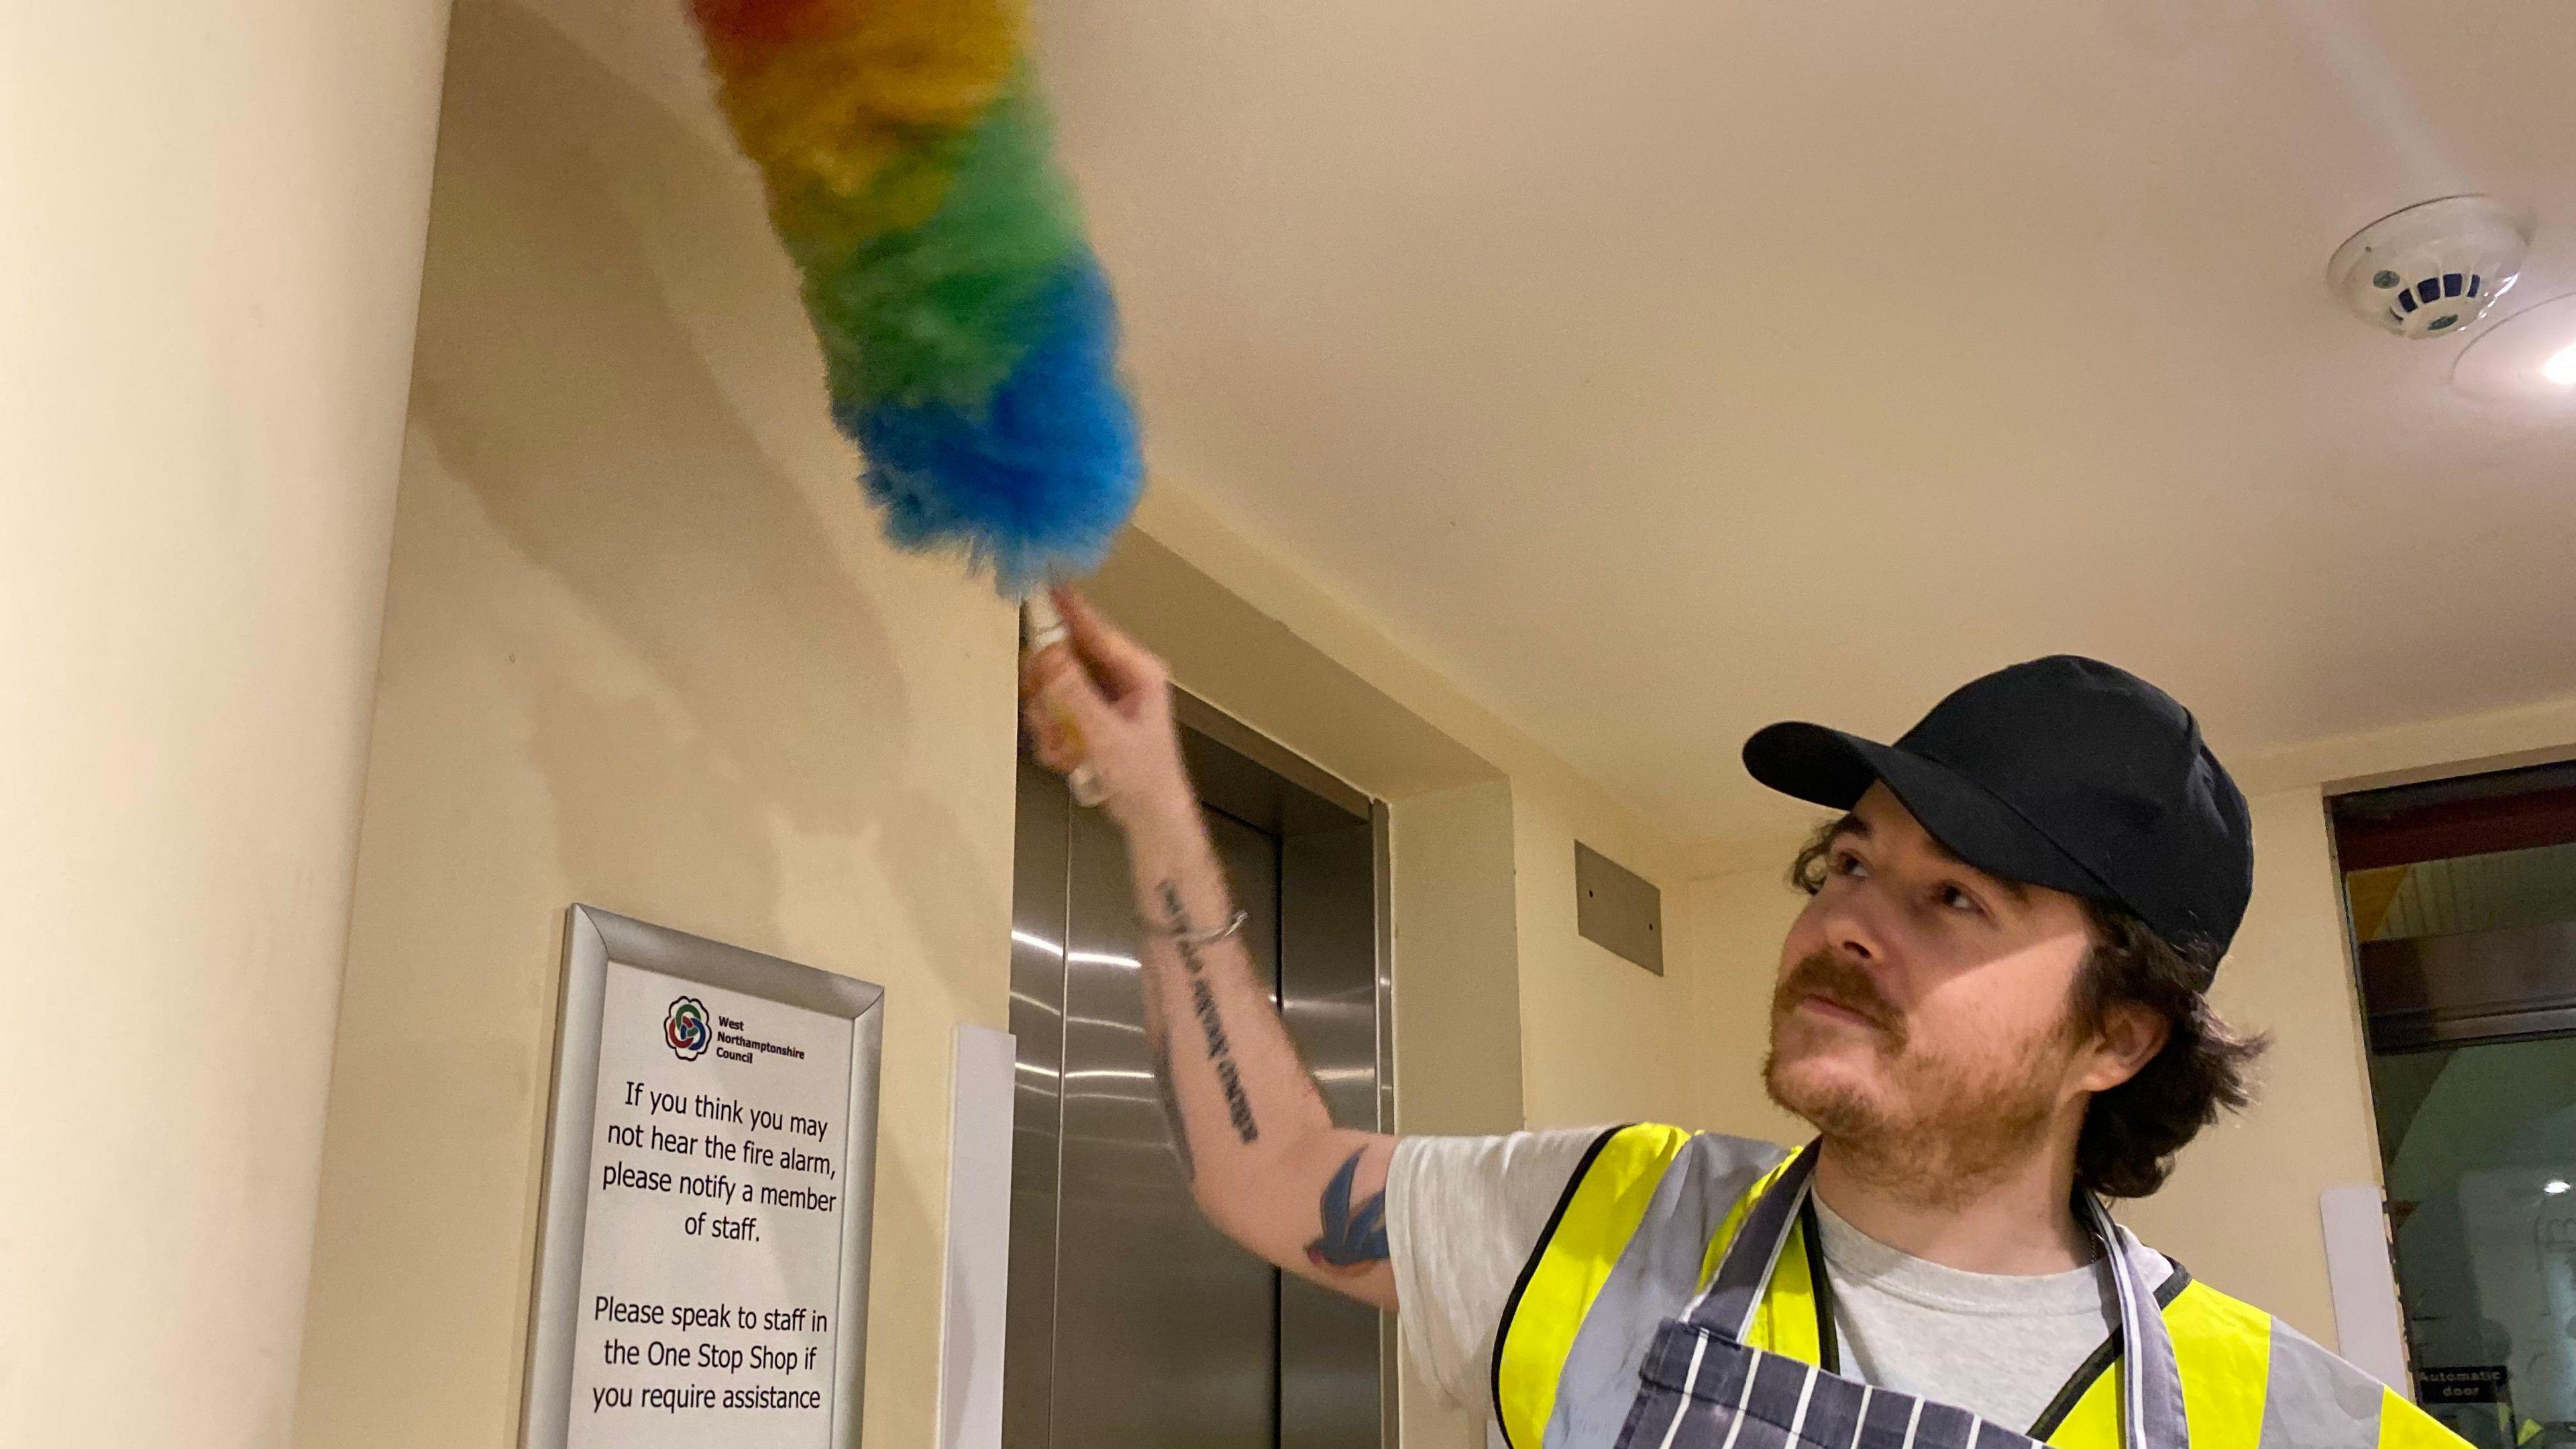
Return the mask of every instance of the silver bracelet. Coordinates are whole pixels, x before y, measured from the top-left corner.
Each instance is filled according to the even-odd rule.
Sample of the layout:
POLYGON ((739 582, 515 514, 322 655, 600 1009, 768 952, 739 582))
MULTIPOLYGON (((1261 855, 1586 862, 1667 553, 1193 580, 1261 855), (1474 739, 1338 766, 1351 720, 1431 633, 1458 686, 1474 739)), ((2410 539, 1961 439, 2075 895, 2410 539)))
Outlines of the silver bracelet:
POLYGON ((1186 947, 1202 947, 1222 942, 1239 934, 1248 922, 1248 911, 1238 907, 1224 925, 1207 931, 1197 932, 1177 931, 1162 927, 1160 933, 1177 944, 1186 947))

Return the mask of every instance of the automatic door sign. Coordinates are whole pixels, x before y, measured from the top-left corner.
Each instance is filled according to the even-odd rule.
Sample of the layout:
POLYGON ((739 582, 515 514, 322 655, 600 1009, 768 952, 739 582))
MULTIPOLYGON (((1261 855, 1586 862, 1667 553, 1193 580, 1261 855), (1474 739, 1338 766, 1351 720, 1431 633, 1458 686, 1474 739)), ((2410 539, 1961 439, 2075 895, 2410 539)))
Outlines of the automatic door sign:
POLYGON ((2419 1402, 2426 1405, 2449 1404, 2485 1404, 2505 1402, 2508 1379, 2507 1370, 2502 1366, 2423 1368, 2416 1373, 2419 1402))

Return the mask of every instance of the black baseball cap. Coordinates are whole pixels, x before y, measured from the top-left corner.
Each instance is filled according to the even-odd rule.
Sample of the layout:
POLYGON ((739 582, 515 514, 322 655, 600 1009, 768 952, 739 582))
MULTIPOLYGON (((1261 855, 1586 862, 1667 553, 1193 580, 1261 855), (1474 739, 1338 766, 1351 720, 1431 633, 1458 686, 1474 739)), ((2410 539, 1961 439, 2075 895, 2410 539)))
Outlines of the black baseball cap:
POLYGON ((2060 654, 2009 667, 1973 681, 1946 697, 1891 747, 1810 723, 1777 723, 1754 734, 1742 748, 1746 769, 1763 784, 1804 801, 1848 811, 1873 783, 1883 782, 1931 836, 1967 863, 1989 874, 2124 907, 2176 946, 2207 944, 2223 952, 2243 919, 2252 886, 2252 833, 2245 797, 2203 741, 2194 717, 2165 692, 2113 665, 2060 654))

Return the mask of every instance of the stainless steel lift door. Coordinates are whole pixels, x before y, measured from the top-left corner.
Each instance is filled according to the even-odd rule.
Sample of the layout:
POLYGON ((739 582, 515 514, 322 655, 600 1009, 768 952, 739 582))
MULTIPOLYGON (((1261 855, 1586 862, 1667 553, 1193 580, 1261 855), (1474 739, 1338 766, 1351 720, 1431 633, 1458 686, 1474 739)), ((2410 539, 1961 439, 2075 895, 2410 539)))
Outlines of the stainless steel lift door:
MULTIPOLYGON (((1004 1440, 1013 1449, 1375 1449, 1381 1444, 1381 1319, 1371 1310, 1282 1275, 1222 1237, 1197 1214, 1171 1143, 1143 1034, 1136 917, 1123 844, 1105 816, 1072 807, 1060 782, 1024 759, 1020 779, 1011 1027, 1020 1039, 1004 1440)), ((1244 935, 1255 964, 1284 996, 1286 1020, 1342 1123, 1375 1125, 1380 1097, 1374 838, 1368 821, 1193 731, 1186 739, 1218 851, 1249 920, 1244 935)))

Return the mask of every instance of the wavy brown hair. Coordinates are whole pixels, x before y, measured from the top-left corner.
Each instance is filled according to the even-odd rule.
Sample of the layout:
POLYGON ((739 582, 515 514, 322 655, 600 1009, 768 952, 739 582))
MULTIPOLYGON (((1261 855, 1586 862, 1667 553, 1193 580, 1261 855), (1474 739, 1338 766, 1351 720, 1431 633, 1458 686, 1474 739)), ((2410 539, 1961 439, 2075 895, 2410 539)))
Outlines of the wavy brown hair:
MULTIPOLYGON (((2077 1184, 2108 1198, 2140 1198, 2163 1186, 2181 1149, 2225 1112, 2242 1110, 2253 1101, 2252 1067, 2269 1044, 2265 1035, 2239 1035, 2217 1016, 2204 995, 2222 952, 2210 943, 2170 943, 2134 914, 2115 904, 2081 898, 2094 942, 2071 990, 2069 1029, 2088 1035, 2101 1031, 2113 1009, 2123 1005, 2143 1006, 2167 1022, 2169 1036, 2160 1051, 2126 1082, 2095 1095, 2088 1104, 2077 1147, 2077 1184)), ((1821 827, 1796 857, 1789 872, 1790 883, 1811 897, 1823 889, 1840 820, 1821 827)))

